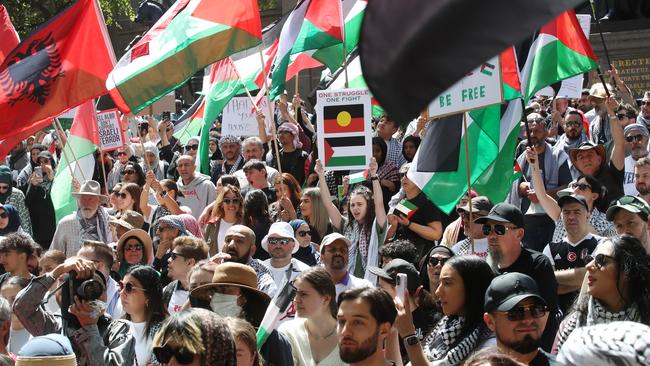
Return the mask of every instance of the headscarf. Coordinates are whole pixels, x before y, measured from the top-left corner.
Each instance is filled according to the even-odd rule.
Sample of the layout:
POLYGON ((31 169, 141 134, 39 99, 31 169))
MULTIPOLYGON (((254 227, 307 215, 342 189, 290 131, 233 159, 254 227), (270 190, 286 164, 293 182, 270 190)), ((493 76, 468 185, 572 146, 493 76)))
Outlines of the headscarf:
POLYGON ((199 223, 198 222, 194 216, 186 213, 182 213, 184 214, 177 215, 181 218, 186 230, 196 237, 200 239, 204 238, 203 237, 202 233, 199 227, 199 223))
POLYGON ((294 233, 304 224, 308 224, 305 220, 299 219, 294 219, 289 222, 290 225, 293 229, 294 233))
POLYGON ((411 142, 415 145, 416 151, 419 147, 421 142, 421 138, 417 136, 410 135, 405 137, 402 143, 402 154, 407 161, 411 163, 404 153, 404 147, 407 142, 411 142))
POLYGON ((146 159, 146 154, 147 152, 151 153, 155 156, 155 160, 153 164, 149 167, 147 161, 143 161, 142 165, 145 170, 149 168, 155 173, 156 179, 161 180, 165 178, 163 169, 160 163, 159 154, 159 150, 154 143, 150 142, 146 142, 144 145, 144 159, 146 159))
POLYGON ((11 233, 17 232, 21 225, 20 217, 17 208, 9 204, 1 205, 0 207, 4 209, 4 211, 8 213, 9 217, 8 225, 4 229, 0 229, 0 235, 5 236, 11 233))
POLYGON ((286 132, 290 132, 293 136, 293 140, 294 148, 298 149, 302 148, 302 144, 299 140, 299 130, 298 126, 294 124, 289 122, 285 122, 278 127, 277 133, 279 134, 286 131, 286 132))
POLYGON ((183 218, 179 215, 168 215, 161 217, 158 221, 158 227, 162 222, 170 226, 179 230, 179 236, 193 236, 187 230, 184 223, 183 218))
POLYGON ((33 144, 29 152, 30 156, 29 157, 29 161, 32 168, 32 169, 39 165, 38 163, 34 163, 32 159, 31 158, 31 151, 35 150, 33 149, 39 150, 39 153, 47 150, 46 146, 45 146, 41 144, 33 144))
POLYGON ((8 184, 9 188, 6 192, 0 192, 0 203, 4 204, 11 194, 13 189, 12 186, 13 182, 10 168, 4 165, 0 165, 0 183, 8 184))

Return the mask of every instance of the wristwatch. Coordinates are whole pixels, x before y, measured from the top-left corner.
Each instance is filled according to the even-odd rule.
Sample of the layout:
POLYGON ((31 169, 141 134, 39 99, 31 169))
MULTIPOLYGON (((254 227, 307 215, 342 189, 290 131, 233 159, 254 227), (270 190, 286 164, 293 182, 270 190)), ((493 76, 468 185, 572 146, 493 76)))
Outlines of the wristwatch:
POLYGON ((418 336, 416 334, 412 334, 403 338, 404 343, 410 346, 413 346, 419 344, 420 341, 418 336))
POLYGON ((371 176, 370 179, 372 181, 379 180, 379 178, 376 174, 375 176, 371 176))

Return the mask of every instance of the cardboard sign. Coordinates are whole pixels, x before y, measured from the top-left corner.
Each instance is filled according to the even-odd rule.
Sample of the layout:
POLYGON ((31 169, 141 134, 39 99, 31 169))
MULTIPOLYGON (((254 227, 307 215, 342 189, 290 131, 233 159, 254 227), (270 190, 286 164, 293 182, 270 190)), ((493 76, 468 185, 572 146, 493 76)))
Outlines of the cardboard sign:
POLYGON ((475 69, 432 101, 428 108, 430 117, 441 117, 497 104, 501 104, 503 100, 500 59, 496 56, 475 69))
MULTIPOLYGON (((242 137, 255 136, 259 136, 259 130, 255 112, 251 100, 247 97, 234 97, 226 106, 223 111, 221 131, 223 135, 244 136, 242 137)), ((265 114, 265 128, 268 134, 270 133, 272 120, 272 116, 269 116, 268 103, 268 97, 264 97, 259 104, 258 108, 265 114)), ((275 104, 272 104, 272 110, 275 104)))
POLYGON ((113 109, 99 113, 96 116, 99 136, 100 150, 105 151, 111 151, 121 147, 125 144, 124 137, 122 132, 121 125, 117 109, 113 109))
POLYGON ((371 105, 370 94, 367 89, 344 89, 340 90, 322 90, 317 92, 317 103, 316 108, 317 120, 318 154, 325 170, 358 170, 367 168, 372 154, 371 119, 371 105))
POLYGON ((172 92, 162 97, 136 114, 138 116, 152 115, 156 115, 160 114, 164 112, 174 112, 176 107, 175 106, 175 100, 176 100, 174 92, 172 92))

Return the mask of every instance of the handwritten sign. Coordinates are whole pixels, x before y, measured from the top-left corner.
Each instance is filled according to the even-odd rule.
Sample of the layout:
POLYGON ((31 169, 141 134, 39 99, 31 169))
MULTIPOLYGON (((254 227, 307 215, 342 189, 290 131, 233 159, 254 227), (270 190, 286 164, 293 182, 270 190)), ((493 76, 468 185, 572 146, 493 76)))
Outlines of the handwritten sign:
POLYGON ((113 109, 99 113, 96 115, 99 137, 100 149, 103 151, 109 151, 114 150, 124 145, 124 137, 121 128, 117 109, 113 109))
MULTIPOLYGON (((251 101, 248 97, 234 97, 227 105, 223 111, 222 126, 222 135, 227 135, 242 136, 246 137, 251 136, 259 136, 259 130, 254 108, 251 101)), ((268 103, 268 97, 264 97, 257 107, 265 114, 265 128, 268 135, 271 130, 272 116, 269 116, 268 103)))

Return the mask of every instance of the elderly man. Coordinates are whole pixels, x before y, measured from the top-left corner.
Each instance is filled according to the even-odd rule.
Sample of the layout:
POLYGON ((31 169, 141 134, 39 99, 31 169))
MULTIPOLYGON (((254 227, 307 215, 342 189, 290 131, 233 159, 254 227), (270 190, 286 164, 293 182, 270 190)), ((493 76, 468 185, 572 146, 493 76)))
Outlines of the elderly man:
POLYGON ((471 198, 472 212, 472 222, 469 215, 470 205, 469 201, 465 206, 456 209, 461 219, 464 234, 466 238, 456 243, 452 248, 453 252, 457 255, 465 255, 472 254, 480 257, 486 259, 488 255, 488 245, 487 236, 483 232, 481 224, 476 224, 473 220, 486 216, 493 206, 489 198, 482 196, 471 198))
POLYGON ((522 242, 524 235, 524 216, 518 208, 510 204, 501 203, 494 206, 487 216, 477 219, 476 223, 483 224, 483 233, 488 236, 489 252, 489 261, 496 273, 503 273, 516 272, 528 275, 534 279, 538 286, 541 294, 551 311, 552 316, 549 317, 542 343, 545 350, 550 351, 558 328, 556 316, 558 312, 557 303, 557 291, 558 287, 553 268, 549 260, 542 253, 523 247, 522 242))
POLYGON ((367 280, 353 276, 348 270, 349 253, 350 241, 344 236, 338 233, 332 233, 327 235, 322 239, 320 248, 321 254, 321 261, 325 269, 331 276, 336 288, 336 294, 338 299, 339 294, 348 289, 362 287, 372 287, 372 284, 367 280))
POLYGON ((179 190, 184 195, 178 199, 180 204, 190 208, 194 217, 198 219, 204 208, 216 199, 216 190, 214 185, 208 176, 200 173, 196 173, 195 159, 188 155, 181 155, 177 161, 177 169, 180 177, 177 182, 179 190))
POLYGON ((625 127, 624 132, 626 150, 630 152, 630 155, 625 158, 624 181, 623 180, 624 192, 627 195, 636 195, 639 193, 636 189, 634 181, 635 162, 642 158, 650 156, 648 149, 649 133, 647 128, 643 124, 634 123, 625 127))
POLYGON ((535 366, 549 365, 548 354, 539 349, 545 327, 549 317, 549 309, 541 295, 535 282, 531 277, 518 273, 508 273, 494 278, 486 291, 484 306, 485 312, 483 318, 486 324, 496 335, 498 350, 512 357, 517 361, 523 364, 535 366))
POLYGON ((223 162, 220 164, 215 164, 210 173, 211 181, 215 184, 222 175, 233 175, 235 172, 243 167, 245 161, 241 153, 242 147, 240 137, 228 135, 221 137, 219 144, 223 158, 223 162))
POLYGON ((277 287, 281 288, 286 281, 292 281, 303 271, 311 267, 291 256, 298 251, 299 247, 292 228, 288 223, 282 221, 273 223, 270 228, 267 235, 262 240, 262 248, 269 253, 270 257, 262 262, 268 269, 271 273, 277 287))
POLYGON ((636 122, 642 124, 648 128, 649 126, 650 128, 650 91, 645 91, 644 94, 643 98, 641 102, 641 113, 638 114, 636 122))
POLYGON ((102 203, 106 204, 109 198, 101 193, 100 185, 97 181, 89 180, 83 183, 78 191, 71 194, 77 199, 77 211, 62 218, 59 223, 53 237, 50 249, 54 249, 62 251, 68 257, 73 255, 80 249, 82 242, 87 240, 100 241, 109 244, 112 240, 111 230, 108 221, 109 216, 105 208, 101 206, 102 203))

